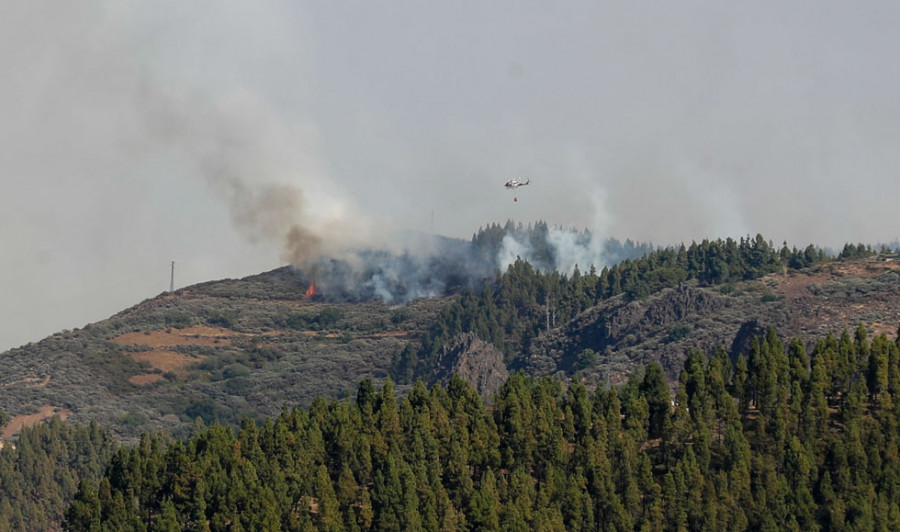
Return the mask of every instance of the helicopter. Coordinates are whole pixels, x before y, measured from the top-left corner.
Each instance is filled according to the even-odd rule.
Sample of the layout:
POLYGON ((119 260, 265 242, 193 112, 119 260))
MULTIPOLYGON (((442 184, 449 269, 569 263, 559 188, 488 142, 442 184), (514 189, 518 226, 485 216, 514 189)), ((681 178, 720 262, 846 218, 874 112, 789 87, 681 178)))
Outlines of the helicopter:
POLYGON ((514 178, 506 182, 504 186, 508 189, 513 189, 530 184, 530 179, 522 180, 519 178, 514 178))

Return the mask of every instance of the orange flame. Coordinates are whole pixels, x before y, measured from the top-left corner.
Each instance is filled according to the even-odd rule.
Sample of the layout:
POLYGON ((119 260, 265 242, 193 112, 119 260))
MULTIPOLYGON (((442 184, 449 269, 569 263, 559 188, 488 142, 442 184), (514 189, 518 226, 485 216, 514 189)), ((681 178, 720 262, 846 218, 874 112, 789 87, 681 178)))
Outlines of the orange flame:
POLYGON ((311 282, 308 288, 305 293, 305 298, 309 298, 317 294, 315 288, 314 283, 311 282))

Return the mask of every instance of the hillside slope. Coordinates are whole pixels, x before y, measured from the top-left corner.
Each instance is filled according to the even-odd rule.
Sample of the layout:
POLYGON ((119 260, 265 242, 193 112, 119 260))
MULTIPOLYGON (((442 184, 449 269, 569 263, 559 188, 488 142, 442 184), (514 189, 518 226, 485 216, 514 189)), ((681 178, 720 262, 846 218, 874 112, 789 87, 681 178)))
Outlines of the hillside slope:
POLYGON ((232 423, 245 416, 269 416, 277 414, 284 403, 308 405, 316 395, 335 398, 354 392, 359 381, 365 377, 384 378, 388 373, 392 357, 410 341, 416 341, 442 304, 442 299, 423 299, 402 307, 390 307, 380 303, 324 303, 320 297, 305 297, 310 280, 294 269, 284 268, 243 279, 209 282, 161 295, 80 330, 62 332, 0 355, 4 370, 0 376, 0 408, 11 416, 66 413, 72 421, 99 420, 128 438, 150 428, 164 428, 178 432, 189 428, 195 417, 232 423))
POLYGON ((527 373, 535 376, 558 373, 571 375, 578 370, 589 385, 607 380, 618 384, 652 360, 660 362, 670 380, 677 379, 686 351, 695 348, 711 354, 721 344, 735 360, 740 353, 746 353, 752 338, 773 327, 786 338, 798 337, 818 339, 863 325, 872 336, 884 333, 893 339, 900 323, 900 266, 896 261, 873 259, 831 262, 810 269, 766 276, 758 280, 703 288, 695 281, 661 291, 644 299, 627 302, 620 295, 589 309, 570 321, 540 336, 517 365, 527 373))
MULTIPOLYGON (((375 302, 326 302, 322 295, 307 297, 311 279, 295 269, 285 268, 246 278, 205 283, 147 300, 106 320, 0 354, 0 408, 12 416, 32 416, 29 421, 56 414, 77 421, 98 420, 128 439, 147 429, 163 428, 183 434, 198 417, 232 424, 245 417, 275 416, 284 404, 308 406, 317 394, 334 399, 353 394, 359 381, 367 376, 380 380, 389 374, 392 361, 407 345, 418 345, 450 298, 421 299, 398 307, 375 302)), ((450 373, 465 370, 466 376, 486 397, 509 370, 521 369, 531 375, 579 375, 590 385, 607 381, 618 384, 651 360, 660 361, 670 379, 676 378, 687 349, 698 348, 708 353, 723 343, 733 356, 745 351, 751 338, 772 326, 781 334, 815 339, 863 324, 871 334, 888 333, 892 339, 900 319, 900 264, 889 259, 827 262, 812 269, 765 276, 759 280, 716 286, 701 286, 694 280, 631 302, 615 296, 542 333, 504 369, 496 348, 476 338, 460 338, 457 349, 448 348, 434 374, 421 377, 444 381, 450 373)))

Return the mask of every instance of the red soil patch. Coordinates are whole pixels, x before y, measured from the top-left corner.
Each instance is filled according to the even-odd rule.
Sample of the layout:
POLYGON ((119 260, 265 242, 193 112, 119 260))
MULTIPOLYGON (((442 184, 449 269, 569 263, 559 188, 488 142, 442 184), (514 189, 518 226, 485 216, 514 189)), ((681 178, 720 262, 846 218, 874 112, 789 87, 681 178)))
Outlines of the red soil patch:
MULTIPOLYGON (((242 335, 231 330, 202 326, 196 326, 188 328, 126 333, 111 340, 120 345, 149 347, 153 350, 129 354, 134 360, 147 363, 153 368, 165 372, 176 372, 191 364, 203 360, 206 356, 191 356, 165 349, 180 346, 228 346, 231 342, 230 338, 242 335)), ((136 385, 143 385, 158 381, 163 377, 158 374, 140 374, 130 377, 129 382, 136 385)))
POLYGON ((183 368, 190 364, 203 360, 203 356, 194 357, 171 351, 158 350, 144 352, 130 353, 133 359, 140 362, 147 362, 151 367, 166 372, 173 372, 183 368))
POLYGON ((49 405, 44 405, 37 414, 20 415, 13 417, 0 433, 0 439, 7 439, 21 431, 23 427, 33 425, 51 417, 56 416, 60 418, 64 422, 72 412, 68 409, 56 407, 49 405))
POLYGON ((164 330, 126 333, 111 340, 120 345, 137 345, 156 348, 186 345, 214 346, 219 345, 228 345, 231 337, 240 336, 240 333, 225 329, 202 326, 195 326, 183 329, 168 329, 164 330))
POLYGON ((139 386, 147 385, 160 380, 163 378, 161 374, 141 374, 130 377, 128 381, 133 384, 139 386))

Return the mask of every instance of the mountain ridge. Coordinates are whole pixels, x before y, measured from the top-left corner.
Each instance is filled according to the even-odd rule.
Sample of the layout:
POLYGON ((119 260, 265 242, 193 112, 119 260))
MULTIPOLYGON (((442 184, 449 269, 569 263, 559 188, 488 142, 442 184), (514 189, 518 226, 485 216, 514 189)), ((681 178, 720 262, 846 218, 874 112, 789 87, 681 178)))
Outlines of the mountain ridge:
MULTIPOLYGON (((338 398, 351 395, 359 381, 368 377, 380 381, 391 375, 396 358, 406 349, 416 349, 447 304, 461 296, 416 299, 400 306, 371 301, 334 303, 306 295, 312 276, 289 266, 243 278, 205 282, 151 298, 102 321, 0 354, 7 369, 0 382, 0 408, 13 416, 68 411, 72 421, 96 420, 112 427, 122 438, 131 439, 142 431, 163 429, 184 434, 196 418, 234 424, 244 417, 259 418, 276 414, 284 403, 309 405, 315 397, 338 398)), ((573 318, 540 332, 502 370, 495 363, 471 364, 496 347, 476 335, 456 349, 449 345, 436 373, 415 375, 435 382, 460 369, 460 356, 468 357, 469 382, 493 383, 477 387, 487 397, 503 379, 483 379, 488 373, 521 370, 532 376, 555 375, 580 378, 587 384, 622 383, 652 359, 659 362, 673 381, 688 349, 699 349, 708 353, 723 343, 733 358, 769 326, 785 336, 822 337, 863 324, 871 334, 894 333, 900 320, 900 264, 891 258, 869 258, 829 262, 805 269, 771 273, 759 279, 711 286, 692 279, 637 299, 621 293, 590 307, 573 318)))

